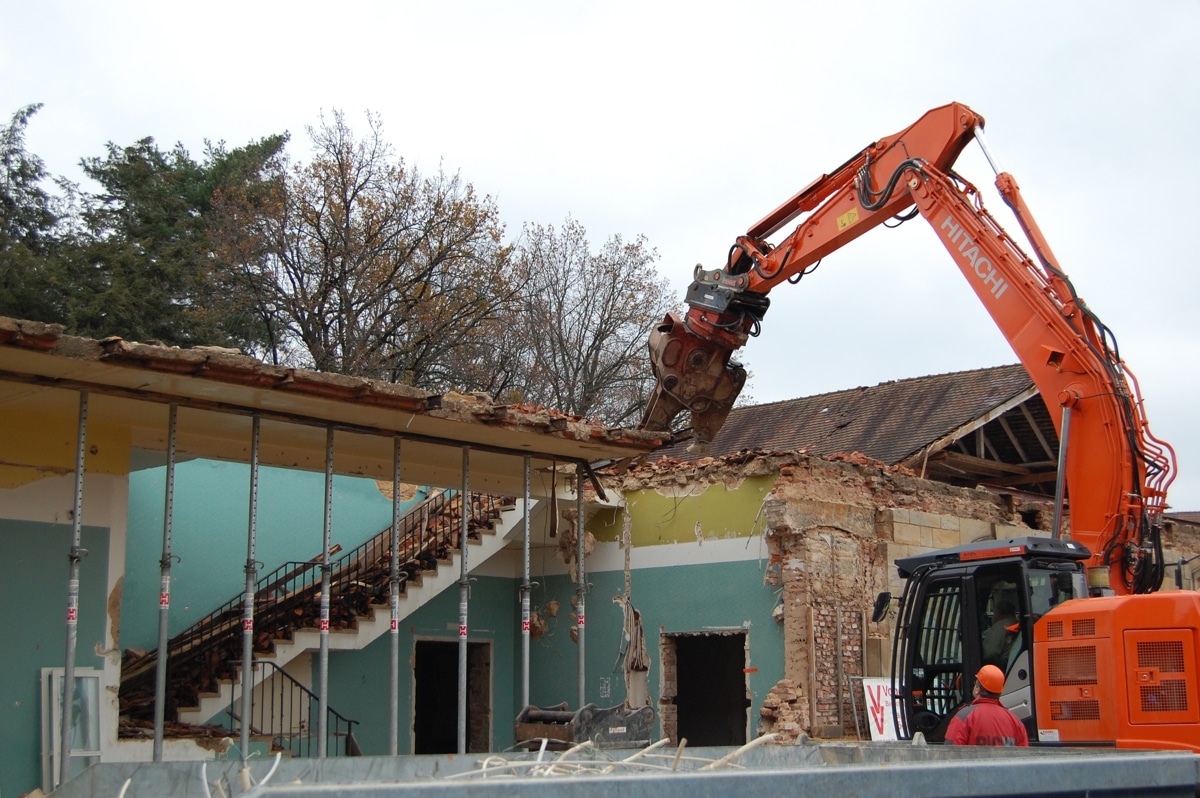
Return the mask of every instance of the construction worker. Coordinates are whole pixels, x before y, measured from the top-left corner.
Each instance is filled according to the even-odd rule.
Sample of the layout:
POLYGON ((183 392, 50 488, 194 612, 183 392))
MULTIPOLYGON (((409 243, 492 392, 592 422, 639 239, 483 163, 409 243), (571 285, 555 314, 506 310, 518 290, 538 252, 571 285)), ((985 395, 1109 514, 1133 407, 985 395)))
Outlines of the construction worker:
POLYGON ((984 665, 976 675, 973 690, 974 701, 957 712, 950 722, 945 735, 945 743, 955 745, 1028 746, 1027 732, 1023 724, 1006 708, 998 700, 1004 688, 1005 678, 1003 672, 994 665, 984 665))
POLYGON ((1016 608, 1012 601, 1002 598, 996 605, 995 613, 992 624, 984 633, 982 641, 983 654, 985 661, 995 658, 1006 661, 1019 626, 1016 616, 1016 608))

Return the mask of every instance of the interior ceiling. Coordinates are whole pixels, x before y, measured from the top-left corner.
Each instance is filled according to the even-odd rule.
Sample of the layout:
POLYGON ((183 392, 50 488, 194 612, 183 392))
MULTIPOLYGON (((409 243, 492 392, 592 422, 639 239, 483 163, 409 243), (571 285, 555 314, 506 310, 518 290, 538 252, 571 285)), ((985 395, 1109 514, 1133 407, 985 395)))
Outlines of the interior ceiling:
POLYGON ((407 399, 387 396, 390 406, 357 399, 359 395, 342 389, 334 376, 306 374, 318 387, 301 392, 248 383, 262 376, 256 369, 239 383, 213 378, 202 371, 182 373, 161 368, 136 368, 95 357, 77 357, 0 345, 0 410, 56 416, 77 424, 81 391, 88 391, 88 424, 108 424, 131 429, 135 468, 165 462, 170 403, 178 404, 176 453, 178 458, 203 457, 249 463, 254 414, 260 417, 259 463, 321 472, 325 469, 328 428, 334 428, 333 472, 392 480, 395 438, 400 437, 401 479, 407 482, 453 488, 461 487, 465 465, 471 490, 518 495, 523 491, 524 456, 530 457, 533 492, 550 485, 545 471, 556 464, 619 459, 651 451, 658 445, 654 435, 625 430, 617 431, 578 421, 508 413, 506 409, 466 399, 432 403, 418 395, 407 412, 396 407, 407 399))

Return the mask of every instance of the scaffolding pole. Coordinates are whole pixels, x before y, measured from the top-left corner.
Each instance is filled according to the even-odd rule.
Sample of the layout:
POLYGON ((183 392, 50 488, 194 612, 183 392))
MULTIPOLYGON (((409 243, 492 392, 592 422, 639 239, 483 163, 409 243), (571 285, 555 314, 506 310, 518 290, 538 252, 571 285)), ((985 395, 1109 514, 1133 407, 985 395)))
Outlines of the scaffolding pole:
POLYGON ((85 464, 88 405, 88 391, 80 391, 74 490, 74 500, 72 526, 72 543, 69 552, 69 568, 66 625, 66 648, 64 668, 60 739, 60 773, 59 784, 64 784, 69 780, 72 737, 75 658, 78 631, 79 574, 82 551, 81 546, 83 485, 85 464))
POLYGON ((169 409, 167 451, 167 462, 165 480, 164 518, 160 567, 159 617, 155 688, 153 762, 161 762, 163 757, 168 649, 170 590, 172 559, 172 544, 173 504, 176 450, 178 405, 170 404, 169 409))
POLYGON ((530 645, 531 629, 530 614, 531 580, 530 568, 531 552, 530 505, 530 478, 531 458, 526 454, 523 459, 523 523, 524 527, 523 542, 523 579, 521 587, 521 634, 522 656, 521 708, 530 706, 529 688, 530 684, 530 645))
POLYGON ((333 458, 335 429, 329 424, 327 431, 325 466, 325 486, 321 580, 320 617, 319 687, 318 700, 318 758, 325 758, 328 753, 327 733, 328 729, 329 646, 331 569, 330 557, 333 491, 333 458))
POLYGON ((257 579, 256 545, 261 421, 257 415, 252 418, 252 435, 250 461, 249 514, 247 538, 247 559, 244 567, 245 585, 243 598, 241 688, 240 752, 243 768, 248 761, 251 729, 251 718, 253 703, 252 687, 253 669, 254 601, 257 579))
POLYGON ((401 439, 397 436, 393 441, 392 520, 390 543, 390 585, 389 600, 391 613, 390 620, 391 653, 390 666, 390 712, 389 753, 393 756, 398 755, 399 735, 399 667, 400 655, 399 622, 400 567, 399 560, 401 461, 401 439))
POLYGON ((457 734, 457 752, 465 755, 467 744, 468 615, 469 585, 468 572, 468 514, 470 510, 469 475, 469 463, 470 447, 463 446, 462 451, 462 477, 461 510, 459 547, 460 553, 459 647, 457 734))
POLYGON ((578 578, 576 592, 577 633, 578 655, 578 706, 581 710, 586 705, 585 640, 586 616, 585 610, 586 576, 584 565, 585 549, 585 535, 583 489, 583 470, 580 466, 577 471, 576 480, 577 574, 578 578))

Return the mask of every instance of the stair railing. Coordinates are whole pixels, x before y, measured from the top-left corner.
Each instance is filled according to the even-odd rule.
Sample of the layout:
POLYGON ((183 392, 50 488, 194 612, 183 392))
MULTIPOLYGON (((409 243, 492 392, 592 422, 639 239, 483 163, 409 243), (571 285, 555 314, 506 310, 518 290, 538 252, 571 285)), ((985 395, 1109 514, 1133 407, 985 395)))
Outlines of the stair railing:
MULTIPOLYGON (((295 757, 313 757, 318 752, 316 718, 320 706, 319 697, 274 662, 255 659, 251 665, 251 675, 247 682, 248 689, 260 688, 252 707, 249 723, 251 740, 269 740, 270 753, 282 752, 295 757)), ((358 721, 347 718, 329 706, 327 712, 327 753, 331 756, 360 756, 362 752, 352 730, 358 721)), ((234 697, 226 711, 231 734, 240 731, 242 720, 240 716, 240 700, 234 697)), ((239 660, 232 663, 235 667, 241 664, 239 660)))
MULTIPOLYGON (((186 682, 170 695, 179 705, 198 704, 201 693, 219 691, 219 680, 236 678, 235 662, 241 659, 241 624, 244 596, 238 594, 168 642, 169 678, 186 682)), ((321 556, 309 560, 284 563, 256 582, 254 651, 268 653, 276 639, 290 639, 297 629, 317 627, 319 607, 313 596, 321 589, 321 556)), ((359 615, 369 613, 371 604, 387 604, 390 587, 390 545, 391 526, 331 563, 331 628, 353 628, 359 615)), ((399 521, 402 583, 419 578, 422 571, 435 570, 458 546, 461 527, 460 491, 439 491, 416 504, 399 521)), ((499 515, 503 500, 491 495, 471 493, 468 505, 468 537, 475 537, 475 530, 490 524, 499 515)), ((139 685, 153 677, 154 661, 153 651, 130 673, 122 673, 122 703, 126 704, 139 685)), ((178 707, 168 706, 170 714, 178 707)))

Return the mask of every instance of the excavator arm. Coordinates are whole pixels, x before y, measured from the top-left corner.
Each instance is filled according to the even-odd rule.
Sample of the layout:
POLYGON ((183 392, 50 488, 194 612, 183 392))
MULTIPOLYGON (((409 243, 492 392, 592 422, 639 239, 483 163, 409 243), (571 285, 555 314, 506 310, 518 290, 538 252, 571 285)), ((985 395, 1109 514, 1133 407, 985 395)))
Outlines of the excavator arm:
POLYGON ((730 356, 757 332, 769 305, 768 292, 782 281, 796 282, 825 256, 913 205, 903 191, 884 200, 881 206, 868 209, 858 203, 855 186, 863 175, 893 174, 905 162, 917 157, 945 170, 952 165, 984 120, 964 105, 952 104, 930 111, 909 128, 869 145, 830 174, 822 175, 738 238, 730 249, 725 269, 707 271, 698 265, 686 299, 690 309, 682 319, 672 313, 650 334, 650 360, 657 381, 643 419, 642 428, 665 431, 682 411, 690 411, 694 440, 693 451, 704 452, 728 415, 744 383, 746 371, 730 356), (776 247, 765 240, 805 212, 805 221, 776 247))
POLYGON ((985 209, 977 189, 951 171, 954 161, 972 138, 978 138, 994 168, 995 163, 982 138, 983 118, 962 104, 951 104, 932 110, 907 129, 871 144, 836 170, 813 182, 735 240, 724 268, 708 271, 698 266, 686 299, 690 309, 683 318, 670 314, 651 334, 649 348, 657 383, 642 421, 643 428, 666 431, 684 409, 691 412, 695 451, 704 451, 723 424, 745 380, 745 371, 730 356, 759 331, 773 288, 783 282, 796 283, 828 254, 890 219, 925 217, 1021 361, 1050 408, 1065 451, 1065 482, 1069 492, 1072 537, 1094 552, 1091 564, 1119 594, 1157 590, 1163 570, 1158 531, 1168 486, 1174 475, 1174 451, 1150 434, 1136 381, 1121 361, 1114 337, 1079 297, 1058 264, 1022 198, 1015 179, 997 169, 997 188, 1015 215, 1037 258, 1030 258, 985 209), (799 225, 775 246, 765 240, 802 214, 799 225))

